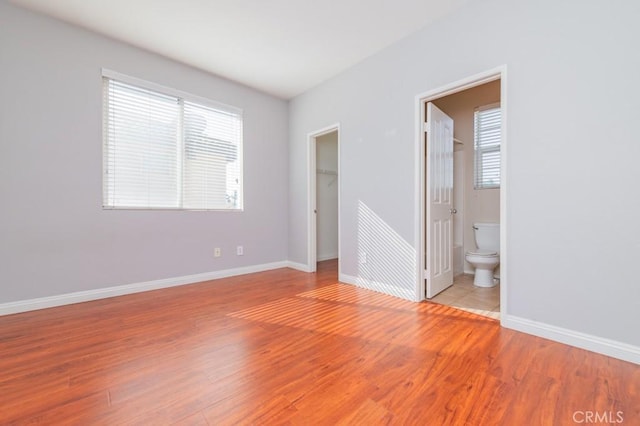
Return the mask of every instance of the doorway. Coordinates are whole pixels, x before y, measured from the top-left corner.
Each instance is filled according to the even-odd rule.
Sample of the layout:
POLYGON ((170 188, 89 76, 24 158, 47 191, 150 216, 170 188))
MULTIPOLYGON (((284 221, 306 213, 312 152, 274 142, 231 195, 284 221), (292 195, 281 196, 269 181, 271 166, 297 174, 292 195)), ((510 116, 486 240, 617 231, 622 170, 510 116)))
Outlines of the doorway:
MULTIPOLYGON (((480 298, 497 300, 500 312, 506 312, 507 228, 506 203, 506 67, 499 68, 459 81, 416 97, 419 122, 419 131, 416 142, 419 175, 417 183, 420 193, 418 221, 419 238, 417 300, 438 298, 446 300, 460 299, 475 300, 474 285, 469 286, 469 277, 474 268, 464 258, 465 251, 474 249, 473 222, 500 222, 500 267, 496 270, 498 286, 492 290, 486 290, 480 298), (475 190, 474 160, 473 109, 495 102, 500 105, 501 115, 500 164, 499 168, 501 180, 498 189, 486 190, 475 190), (447 165, 434 165, 429 156, 434 144, 427 146, 428 132, 438 133, 432 128, 438 116, 429 124, 425 124, 428 109, 438 109, 446 118, 453 117, 453 133, 450 137, 452 145, 442 154, 442 148, 439 155, 457 163, 450 175, 443 178, 446 183, 451 178, 452 186, 451 201, 446 210, 451 212, 449 244, 445 244, 441 241, 445 233, 433 232, 440 226, 432 220, 442 206, 433 205, 432 187, 428 180, 436 166, 446 170, 447 165), (444 265, 450 268, 450 274, 444 282, 441 273, 444 265), (446 290, 454 281, 454 274, 459 288, 446 290), (440 253, 437 247, 445 247, 448 251, 440 253), (463 171, 459 169, 460 164, 467 164, 463 171), (444 264, 442 259, 449 259, 449 265, 444 264), (464 116, 460 111, 466 108, 464 116), (450 296, 443 297, 448 291, 450 296), (461 179, 465 184, 459 185, 461 179)), ((493 309, 486 308, 490 301, 485 301, 477 310, 487 312, 493 309)))
POLYGON ((312 133, 308 135, 309 195, 309 221, 308 272, 316 272, 318 262, 338 259, 338 269, 340 269, 339 259, 340 253, 340 223, 339 216, 340 194, 340 184, 339 125, 336 124, 312 133))

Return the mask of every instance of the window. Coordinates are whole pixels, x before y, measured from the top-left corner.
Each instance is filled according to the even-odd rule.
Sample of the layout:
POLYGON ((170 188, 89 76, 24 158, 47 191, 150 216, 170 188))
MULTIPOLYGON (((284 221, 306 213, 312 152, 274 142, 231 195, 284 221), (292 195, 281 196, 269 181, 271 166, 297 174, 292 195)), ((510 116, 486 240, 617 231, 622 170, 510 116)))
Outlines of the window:
POLYGON ((110 72, 103 72, 103 134, 104 153, 103 208, 128 209, 242 210, 242 112, 238 109, 110 72))
POLYGON ((500 153, 501 131, 501 110, 499 104, 494 104, 477 108, 474 114, 474 139, 475 161, 474 188, 477 189, 500 188, 500 153))

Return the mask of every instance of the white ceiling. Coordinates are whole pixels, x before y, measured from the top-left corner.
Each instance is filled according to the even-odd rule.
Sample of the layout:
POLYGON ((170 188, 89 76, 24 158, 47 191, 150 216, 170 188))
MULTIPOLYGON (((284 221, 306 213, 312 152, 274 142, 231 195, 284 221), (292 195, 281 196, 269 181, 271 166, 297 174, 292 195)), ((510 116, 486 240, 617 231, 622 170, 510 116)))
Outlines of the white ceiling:
POLYGON ((244 84, 285 99, 292 98, 357 63, 387 46, 462 6, 467 0, 57 0, 11 0, 14 4, 49 15, 212 73, 244 84))

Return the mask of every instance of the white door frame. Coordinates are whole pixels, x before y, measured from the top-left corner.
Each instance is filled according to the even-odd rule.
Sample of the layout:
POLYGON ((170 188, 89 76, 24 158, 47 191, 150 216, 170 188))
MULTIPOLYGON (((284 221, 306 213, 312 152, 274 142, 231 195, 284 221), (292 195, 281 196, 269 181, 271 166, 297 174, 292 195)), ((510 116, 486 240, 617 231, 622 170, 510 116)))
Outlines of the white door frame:
POLYGON ((317 265, 317 216, 316 212, 317 206, 316 173, 317 169, 316 162, 316 138, 337 131, 337 140, 338 174, 337 178, 338 192, 338 274, 340 274, 340 256, 341 250, 340 227, 341 179, 340 156, 340 123, 336 123, 331 125, 309 133, 307 137, 307 161, 308 177, 307 181, 308 185, 307 191, 308 195, 307 206, 308 214, 307 237, 308 245, 307 272, 315 272, 317 265))
POLYGON ((498 67, 451 83, 418 95, 415 98, 416 129, 415 142, 416 173, 415 184, 419 195, 416 199, 415 214, 415 229, 419 231, 415 239, 417 272, 416 293, 416 301, 425 300, 425 282, 424 278, 425 260, 425 163, 424 133, 425 106, 427 102, 469 89, 492 81, 499 80, 501 89, 500 99, 502 119, 500 209, 500 305, 501 321, 505 318, 507 310, 507 279, 508 275, 507 260, 508 256, 507 239, 508 220, 507 211, 507 187, 508 183, 507 168, 507 69, 506 64, 498 67))

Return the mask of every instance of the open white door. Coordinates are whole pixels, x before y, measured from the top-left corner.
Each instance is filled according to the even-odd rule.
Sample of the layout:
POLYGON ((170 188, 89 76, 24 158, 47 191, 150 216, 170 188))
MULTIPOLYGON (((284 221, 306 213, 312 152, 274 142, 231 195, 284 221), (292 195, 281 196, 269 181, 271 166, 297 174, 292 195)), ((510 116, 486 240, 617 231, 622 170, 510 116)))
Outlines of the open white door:
POLYGON ((430 299, 453 284, 452 257, 452 236, 453 225, 452 217, 454 213, 452 197, 453 193, 453 120, 429 101, 426 108, 427 122, 425 126, 426 182, 425 206, 426 214, 425 262, 426 297, 430 299))

